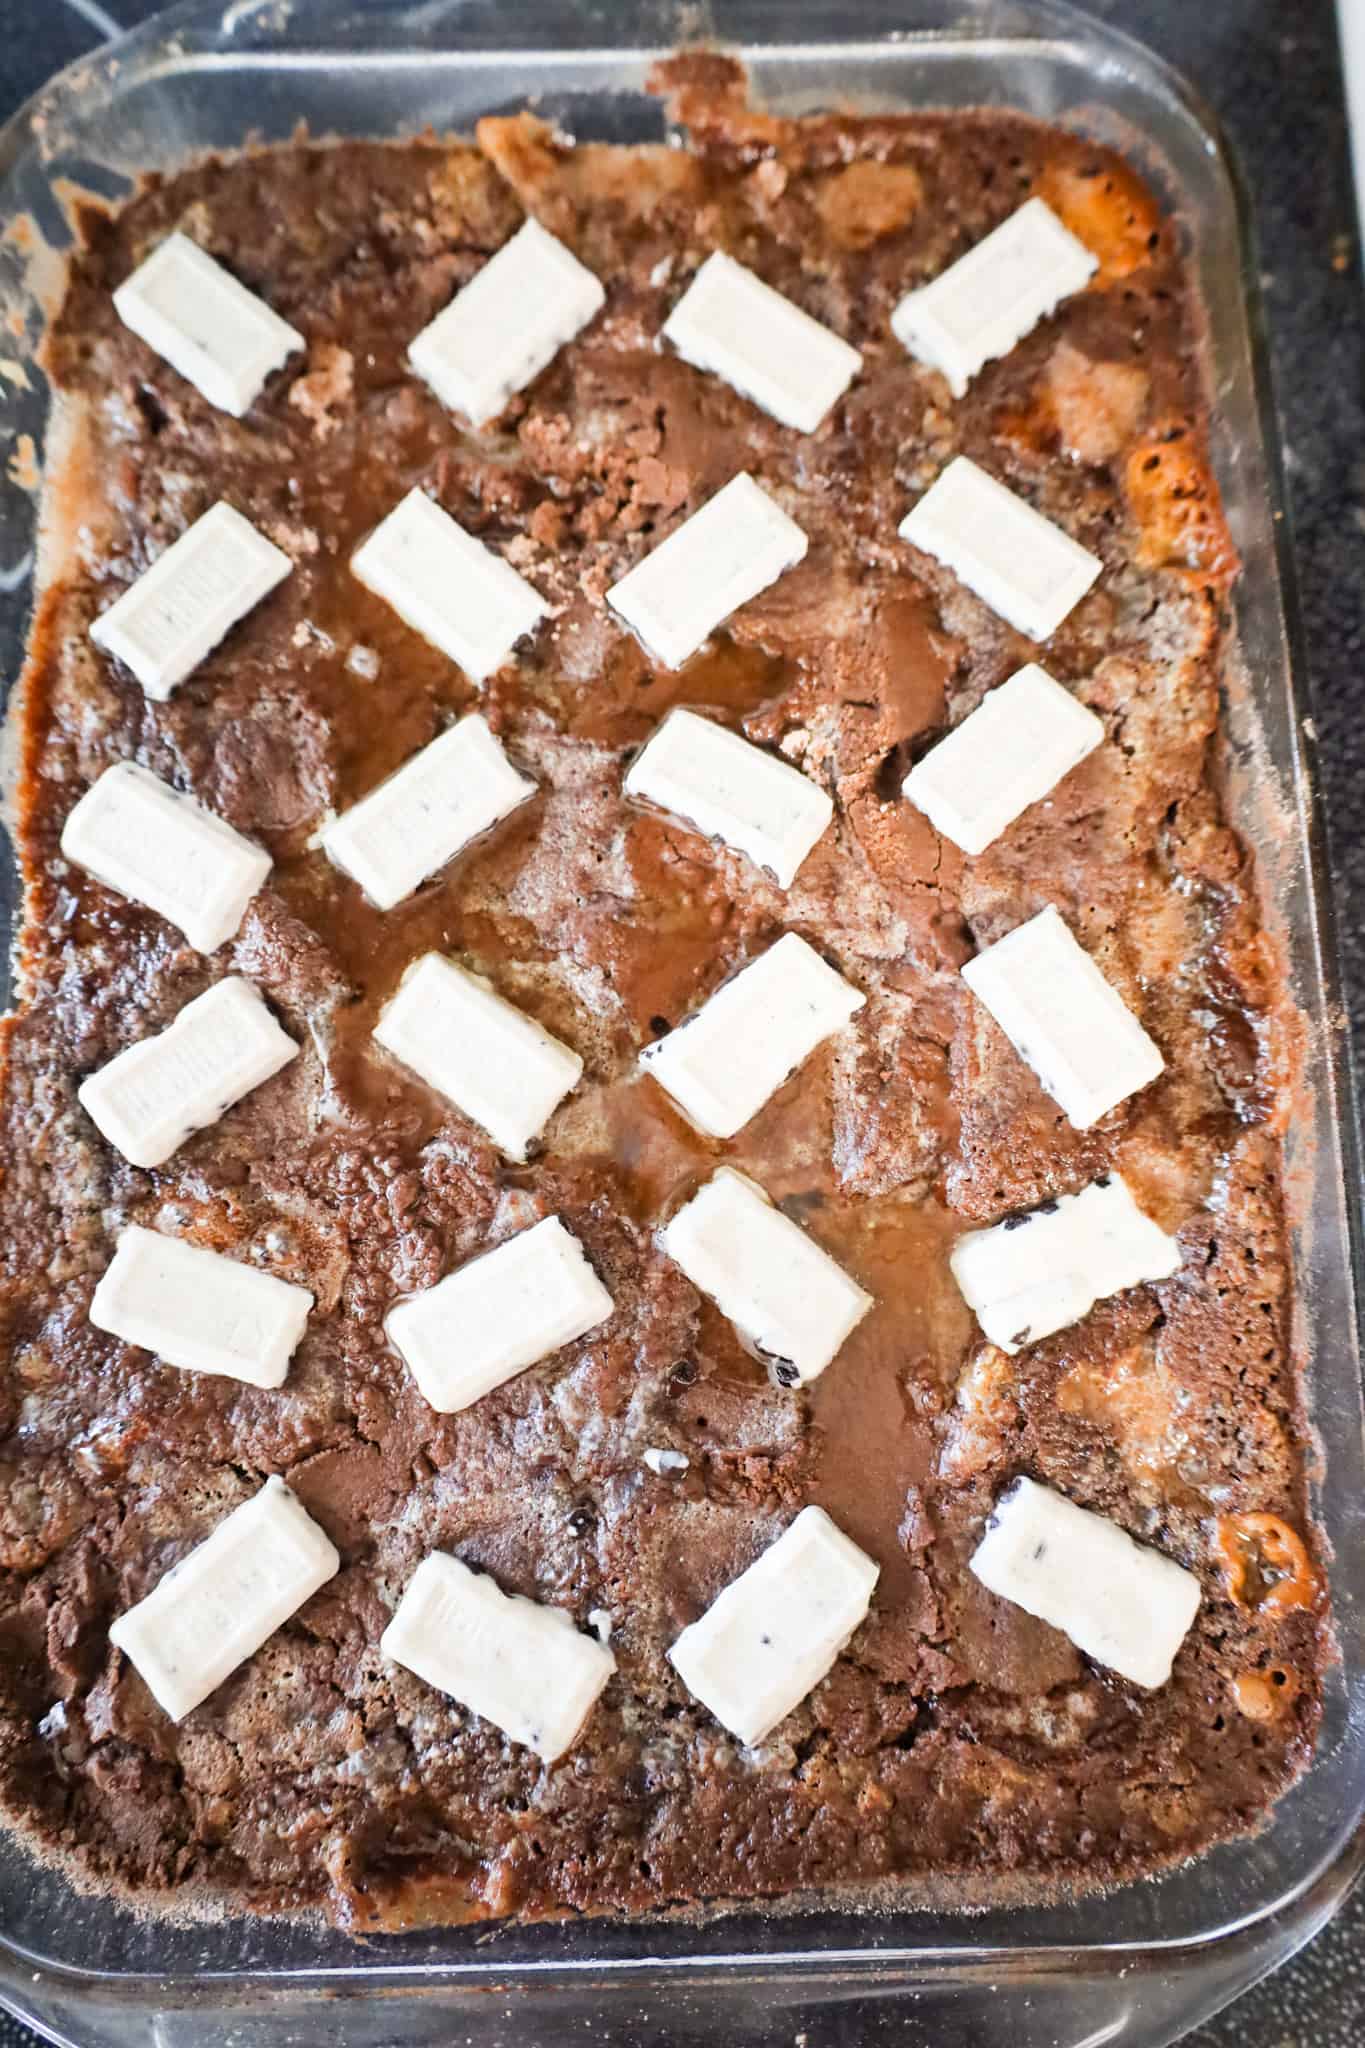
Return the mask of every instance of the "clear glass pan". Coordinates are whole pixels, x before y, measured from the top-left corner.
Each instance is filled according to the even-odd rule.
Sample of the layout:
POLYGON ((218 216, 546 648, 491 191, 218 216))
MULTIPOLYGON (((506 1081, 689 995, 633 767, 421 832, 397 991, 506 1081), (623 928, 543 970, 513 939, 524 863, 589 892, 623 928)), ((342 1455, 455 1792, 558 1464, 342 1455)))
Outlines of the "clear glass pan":
MULTIPOLYGON (((1215 459, 1245 570, 1236 599, 1240 656, 1227 673, 1227 788, 1232 820, 1258 851, 1271 926, 1281 941, 1309 1035, 1289 1176, 1300 1279, 1299 1326, 1325 1458, 1316 1507, 1335 1555, 1333 1582, 1339 1648, 1318 1760, 1263 1833, 1165 1879, 1078 1904, 960 1916, 921 1911, 748 1914, 709 1922, 431 1931, 365 1945, 314 1926, 241 1920, 172 1928, 85 1896, 0 1841, 0 1998, 60 2039, 94 2043, 365 2043, 691 2040, 861 2042, 1157 2047, 1219 2006, 1317 1930, 1365 1862, 1365 1468, 1356 1308, 1356 1139, 1286 547, 1285 500, 1265 394, 1254 254, 1234 169, 1211 117, 1174 74, 1124 38, 1049 0, 715 0, 379 0, 355 9, 338 0, 191 0, 62 75, 0 135, 0 354, 21 360, 30 380, 0 374, 0 436, 32 435, 40 456, 46 397, 32 358, 59 283, 72 187, 115 193, 137 172, 296 129, 363 137, 470 128, 479 115, 532 102, 580 136, 630 140, 663 134, 663 113, 642 91, 653 58, 701 31, 743 54, 758 99, 781 112, 1002 103, 1123 147, 1180 216, 1204 300, 1215 459)), ((0 675, 17 674, 31 600, 28 561, 36 512, 17 461, 0 490, 0 675)))

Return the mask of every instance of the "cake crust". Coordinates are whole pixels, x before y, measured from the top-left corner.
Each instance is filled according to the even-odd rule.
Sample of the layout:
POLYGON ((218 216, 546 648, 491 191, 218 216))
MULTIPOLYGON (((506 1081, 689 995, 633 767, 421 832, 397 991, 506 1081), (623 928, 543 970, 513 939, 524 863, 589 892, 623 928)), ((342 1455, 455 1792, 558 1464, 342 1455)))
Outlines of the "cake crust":
POLYGON ((152 1908, 318 1909, 357 1931, 494 1917, 643 1912, 847 1889, 944 1905, 1045 1898, 1147 1875, 1256 1827, 1311 1755, 1327 1648, 1280 1174, 1295 1028, 1248 856, 1223 817, 1216 740, 1234 557, 1208 461, 1197 318, 1175 228, 1119 156, 1007 112, 780 120, 752 109, 727 59, 688 57, 660 74, 688 148, 569 145, 529 114, 483 121, 471 143, 308 145, 202 164, 87 218, 48 355, 67 457, 48 473, 50 548, 24 685, 17 839, 27 893, 0 1118, 6 1367, 0 1401, 0 1800, 37 1851, 152 1908), (1037 651, 895 532, 909 504, 957 453, 979 461, 1102 558, 1104 575, 1046 646, 1047 668, 1105 721, 1107 742, 970 862, 898 794, 911 762, 1037 651), (379 1654, 379 1638, 416 1564, 436 1548, 495 1573, 502 1589, 609 1619, 617 1672, 572 1753, 549 1768, 379 1654), (1199 1574, 1205 1597, 1170 1684, 1148 1694, 1087 1663, 1060 1634, 985 1592, 966 1567, 993 1500, 1022 1472, 1103 1513, 1199 1574), (670 1669, 669 1643, 812 1501, 879 1563, 873 1615, 826 1679, 758 1750, 741 1753, 670 1669), (341 1550, 341 1573, 198 1710, 173 1726, 108 1639, 109 1623, 275 1472, 341 1550), (616 1305, 609 1325, 455 1415, 434 1413, 383 1336, 392 1305, 549 1212, 579 1238, 616 1305), (755 1176, 878 1304, 810 1389, 779 1388, 654 1242, 656 1226, 724 1160, 755 1176), (1117 1170, 1186 1252, 1184 1267, 1012 1359, 983 1343, 948 1271, 955 1237, 1117 1170), (123 1225, 182 1232, 310 1288, 318 1302, 285 1386, 273 1391, 176 1371, 93 1330, 87 1307, 123 1225), (706 1140, 637 1069, 638 1052, 788 928, 804 936, 869 998, 728 1146, 706 1140), (373 1022, 412 959, 447 952, 584 1055, 587 1073, 524 1168, 370 1045, 373 1022), (964 960, 1052 902, 1164 1051, 1162 1078, 1089 1131, 1074 1131, 959 980, 964 960), (59 858, 63 820, 99 773, 134 758, 268 848, 275 866, 233 941, 209 959, 59 858), (252 979, 304 1051, 280 1074, 152 1172, 128 1166, 78 1108, 80 1082, 228 972, 252 979), (454 418, 404 364, 406 344, 531 212, 608 285, 606 311, 483 431, 454 418), (403 904, 380 914, 314 845, 317 829, 475 707, 540 791, 403 904), (750 863, 620 794, 628 761, 674 704, 703 709, 797 765, 835 798, 836 820, 785 893, 750 863), (954 400, 890 335, 892 305, 1036 193, 1101 260, 1096 279, 954 400), (480 692, 348 573, 354 546, 417 483, 544 594, 552 618, 480 692), (91 620, 193 520, 224 495, 293 558, 290 578, 162 705, 89 644, 91 620), (606 589, 743 467, 810 536, 807 556, 676 673, 655 665, 604 604, 606 589), (796 435, 654 342, 686 279, 721 246, 863 351, 863 372, 813 435, 796 435), (307 339, 244 420, 218 413, 116 320, 111 290, 172 229, 205 245, 307 339), (685 1452, 686 1469, 652 1469, 646 1448, 685 1452))

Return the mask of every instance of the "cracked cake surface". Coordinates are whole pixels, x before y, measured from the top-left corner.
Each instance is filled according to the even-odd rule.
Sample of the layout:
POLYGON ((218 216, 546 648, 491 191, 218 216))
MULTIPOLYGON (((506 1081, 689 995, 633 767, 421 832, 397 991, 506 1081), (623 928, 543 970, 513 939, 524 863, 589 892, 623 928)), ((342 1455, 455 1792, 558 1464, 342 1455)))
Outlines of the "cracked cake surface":
POLYGON ((511 1915, 617 1913, 889 1883, 930 1905, 1037 1899, 1150 1874, 1258 1825, 1310 1756, 1327 1648, 1290 1296, 1281 1159, 1294 1041, 1281 968, 1220 797, 1216 728, 1235 559, 1207 458, 1197 318, 1175 228, 1119 156, 1005 111, 779 119, 753 109, 727 60, 689 56, 663 69, 686 147, 570 144, 529 113, 484 120, 470 142, 294 144, 155 178, 117 213, 91 209, 47 352, 56 401, 41 590, 23 695, 17 837, 27 891, 0 1119, 6 1366, 0 1398, 0 1797, 11 1825, 78 1876, 155 1906, 197 1897, 245 1910, 319 1909, 356 1930, 511 1915), (379 1640, 415 1567, 437 1548, 609 1635, 617 1668, 572 1750, 549 1765, 381 1654, 379 1640), (1134 1687, 980 1584, 967 1565, 1000 1492, 1023 1473, 1102 1513, 1199 1576, 1204 1598, 1166 1686, 1134 1687), (871 1614, 822 1682, 761 1744, 744 1750, 687 1690, 665 1655, 680 1632, 812 1502, 879 1565, 871 1614), (107 1632, 269 1475, 280 1475, 341 1554, 341 1570, 195 1711, 173 1724, 107 1632), (383 1331, 394 1304, 550 1213, 572 1229, 613 1301, 603 1325, 452 1415, 429 1407, 383 1331), (875 1300, 818 1380, 783 1388, 656 1243, 657 1229, 724 1162, 752 1176, 875 1300), (983 1340, 947 1263, 958 1237, 1117 1172, 1183 1253, 1181 1269, 1011 1357, 983 1340), (867 999, 730 1141, 706 1139, 638 1066, 639 1055, 785 931, 797 931, 867 999), (311 1289, 316 1304, 282 1387, 179 1371, 91 1326, 89 1302, 129 1223, 184 1236, 311 1289), (1160 1048, 1161 1078, 1086 1130, 1074 1129, 960 978, 964 962, 1051 903, 1160 1048), (520 1166, 370 1037, 408 964, 434 950, 473 970, 582 1057, 585 1072, 520 1166), (274 859, 234 938, 210 956, 61 857, 63 822, 103 769, 128 759, 197 797, 274 859), (157 1168, 128 1165, 76 1102, 79 1084, 229 973, 260 989, 300 1055, 157 1168), (531 215, 606 283, 606 307, 491 423, 471 429, 410 371, 406 345, 531 215), (319 828, 475 708, 537 791, 404 901, 381 913, 316 844, 319 828), (909 767, 1010 675, 1036 658, 1104 722, 1104 744, 971 860, 899 794, 909 767), (892 336, 892 307, 1035 195, 1099 258, 1095 277, 956 398, 892 336), (834 820, 785 890, 741 854, 622 794, 628 765, 673 706, 703 711, 798 768, 834 799, 834 820), (549 616, 480 690, 349 572, 354 549, 415 484, 529 580, 549 616), (290 558, 293 571, 163 703, 89 642, 90 623, 193 521, 224 497, 290 558), (606 591, 742 469, 808 536, 806 555, 673 671, 655 663, 605 603, 606 591), (686 282, 721 247, 862 352, 862 369, 813 433, 796 433, 656 341, 686 282), (956 455, 968 454, 1100 557, 1102 574, 1041 653, 896 528, 956 455), (305 338, 242 419, 217 411, 117 320, 111 292, 174 229, 204 246, 305 338))

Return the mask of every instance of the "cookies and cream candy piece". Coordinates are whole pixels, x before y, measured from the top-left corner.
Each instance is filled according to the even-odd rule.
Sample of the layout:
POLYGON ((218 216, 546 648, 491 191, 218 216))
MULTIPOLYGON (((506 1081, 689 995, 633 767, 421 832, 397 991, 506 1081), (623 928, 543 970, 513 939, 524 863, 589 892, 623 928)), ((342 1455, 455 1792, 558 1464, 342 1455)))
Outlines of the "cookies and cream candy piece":
POLYGON ((642 1052, 640 1061, 699 1129, 718 1139, 733 1137, 823 1040, 841 1028, 867 1000, 798 935, 787 933, 719 988, 692 1017, 642 1052))
POLYGON ((550 1216, 473 1258, 431 1288, 406 1299, 389 1313, 385 1328, 431 1407, 444 1414, 464 1409, 501 1384, 597 1327, 613 1313, 613 1300, 588 1262, 579 1242, 557 1216, 550 1216))
POLYGON ((381 910, 392 909, 474 840, 535 794, 536 784, 516 771, 483 717, 475 712, 460 720, 324 829, 320 841, 328 857, 359 883, 367 897, 381 910))
POLYGON ((580 1057, 493 990, 487 981, 436 953, 427 953, 408 970, 397 991, 383 1009, 372 1034, 379 1043, 486 1131, 507 1156, 520 1162, 558 1104, 578 1084, 584 1066, 580 1057))
POLYGON ((689 1455, 671 1447, 648 1446, 641 1454, 641 1462, 658 1477, 673 1476, 689 1469, 691 1462, 689 1455))
POLYGON ((807 1506, 747 1570, 725 1588, 700 1619, 682 1631, 667 1655, 689 1690, 746 1747, 761 1742, 823 1679, 866 1616, 879 1574, 878 1566, 817 1506, 807 1506))
POLYGON ((985 696, 980 705, 911 769, 901 787, 906 798, 928 817, 934 827, 970 856, 979 855, 1027 809, 1044 799, 1104 738, 1103 722, 1037 665, 1027 665, 985 696))
POLYGON ((813 1380, 828 1366, 854 1328, 873 1306, 873 1300, 809 1235, 782 1213, 750 1178, 723 1166, 659 1233, 659 1244, 700 1291, 711 1298, 758 1356, 770 1362, 777 1383, 788 1386, 813 1380))
POLYGON ((1173 1660, 1193 1622, 1201 1601, 1200 1579, 1153 1548, 1136 1543, 1118 1524, 1023 1476, 1000 1497, 969 1567, 986 1588, 1063 1632, 1086 1655, 1146 1689, 1157 1689, 1170 1679, 1173 1660))
POLYGON ((61 836, 61 853, 111 890, 167 918, 196 950, 209 954, 236 934, 247 906, 272 869, 270 856, 190 796, 175 791, 150 771, 127 761, 108 767, 70 812, 61 836))
POLYGON ((624 784, 625 793, 675 814, 707 837, 720 839, 772 873, 783 888, 789 887, 802 863, 831 822, 834 806, 828 794, 796 769, 723 726, 686 709, 675 709, 666 717, 629 769, 624 784))
POLYGON ((906 294, 891 314, 891 328, 908 352, 945 376, 955 397, 963 398, 970 382, 987 362, 1005 355, 1065 299, 1082 290, 1098 267, 1097 258, 1069 231, 1042 199, 1034 196, 931 282, 906 294))
POLYGON ((238 418, 247 411, 268 378, 294 352, 305 347, 304 337, 187 236, 177 231, 168 236, 112 295, 120 319, 218 408, 238 418))
POLYGON ((358 580, 391 606, 402 620, 461 667, 479 685, 508 660, 516 643, 535 629, 547 610, 538 592, 501 557, 456 522, 421 489, 414 487, 353 554, 351 567, 358 580))
POLYGON ((299 1046, 281 1028, 254 987, 239 977, 228 977, 185 1005, 166 1029, 125 1049, 81 1085, 77 1098, 105 1138, 132 1164, 146 1170, 163 1164, 192 1133, 212 1123, 296 1056, 299 1046))
POLYGON ((1161 1075, 1165 1061, 1157 1046, 1070 931, 1054 906, 1048 907, 970 960, 961 970, 963 978, 1076 1129, 1086 1129, 1161 1075))
POLYGON ((1170 1278, 1183 1263, 1179 1244, 1140 1209, 1123 1179, 1113 1174, 1072 1195, 1062 1196, 959 1239, 949 1255, 955 1281, 988 1340, 1010 1355, 1082 1319, 1098 1301, 1138 1285, 1170 1278))
POLYGON ((211 1535, 159 1580, 152 1593, 117 1619, 109 1631, 110 1642, 127 1655, 163 1710, 178 1723, 269 1639, 341 1567, 337 1550, 279 1477, 270 1477, 259 1492, 220 1522, 211 1535))
POLYGON ((222 1254, 131 1224, 121 1232, 115 1255, 96 1286, 89 1313, 91 1324, 149 1352, 177 1369, 228 1376, 258 1387, 275 1388, 283 1383, 315 1299, 308 1290, 222 1254))
POLYGON ((292 561, 228 503, 219 500, 161 554, 148 570, 96 619, 89 630, 95 644, 128 666, 149 699, 165 702, 236 624, 291 572, 292 561))
POLYGON ((579 1632, 564 1609, 503 1593, 492 1577, 472 1571, 456 1557, 437 1551, 427 1556, 415 1571, 380 1642, 383 1653, 550 1763, 571 1749, 616 1666, 614 1656, 599 1641, 579 1632))
POLYGON ((954 458, 900 524, 899 535, 952 570, 978 597, 1018 631, 1038 643, 1046 640, 1056 631, 1102 572, 1101 561, 965 455, 954 458))
POLYGON ((683 665, 719 625, 803 558, 809 546, 804 532, 750 475, 738 474, 606 592, 608 601, 656 660, 672 670, 683 665))
POLYGON ((409 345, 409 362, 445 405, 478 426, 494 417, 547 366, 559 349, 575 338, 602 307, 606 296, 600 280, 534 219, 528 219, 409 345))
POLYGON ((862 358, 857 350, 724 252, 715 251, 706 259, 663 327, 663 335, 688 363, 718 376, 783 424, 809 434, 815 429, 861 368, 862 358))

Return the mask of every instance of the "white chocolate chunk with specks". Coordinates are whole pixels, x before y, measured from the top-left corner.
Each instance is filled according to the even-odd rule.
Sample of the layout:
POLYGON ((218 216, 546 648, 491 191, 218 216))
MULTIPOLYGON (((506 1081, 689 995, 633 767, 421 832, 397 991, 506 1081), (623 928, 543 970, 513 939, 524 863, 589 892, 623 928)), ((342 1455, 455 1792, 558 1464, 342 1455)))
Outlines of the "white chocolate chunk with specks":
POLYGON ((672 670, 682 666, 724 621, 805 557, 808 544, 805 533, 750 476, 740 473, 606 592, 609 603, 636 635, 653 658, 672 670))
POLYGON ((481 714, 464 717, 323 830, 320 841, 329 858, 359 883, 367 897, 381 910, 392 909, 474 840, 535 794, 536 784, 516 771, 481 714))
POLYGON ((694 1124, 711 1137, 732 1138, 821 1042, 844 1025, 867 1000, 797 935, 789 932, 716 991, 694 1016, 641 1053, 641 1066, 657 1080, 694 1124))
POLYGON ((1037 665, 1028 665, 990 692, 969 716, 912 768, 903 784, 903 795, 968 856, 978 856, 1027 809, 1046 798, 1064 777, 1104 740, 1104 723, 1037 665))
POLYGON ((105 1138, 132 1164, 148 1170, 165 1162, 191 1134, 211 1124, 295 1057, 299 1046, 281 1028, 258 993, 247 981, 230 976, 187 1004, 164 1031, 127 1048, 81 1085, 77 1098, 105 1138))
POLYGON ((129 668, 149 698, 164 702, 242 619, 292 571, 292 561, 228 503, 221 500, 193 524, 91 625, 91 639, 129 668))
POLYGON ((606 300, 600 280, 534 219, 528 219, 409 346, 409 362, 445 405, 477 426, 500 414, 514 394, 526 387, 593 318, 606 300))
POLYGON ((1202 1598, 1200 1579, 1153 1548, 1138 1544, 1116 1523, 1027 1478, 1020 1478, 1000 1499, 969 1565, 976 1578, 992 1592, 1063 1632, 1081 1652, 1147 1690, 1167 1684, 1175 1657, 1193 1622, 1202 1598))
POLYGON ((578 1083, 584 1066, 580 1057, 492 989, 484 979, 431 952, 415 962, 380 1015, 372 1036, 387 1050, 488 1133, 507 1156, 520 1162, 556 1107, 578 1083))
POLYGON ((1043 200, 1035 196, 930 283, 906 294, 891 314, 892 330, 909 353, 944 375, 955 397, 963 398, 970 383, 987 362, 1006 355, 1065 299, 1082 290, 1098 267, 1097 259, 1064 225, 1043 200))
POLYGON ((248 410, 269 376, 305 345, 303 336, 186 235, 176 232, 167 237, 112 295, 118 317, 216 407, 238 418, 248 410))
POLYGON ((274 1634, 341 1567, 337 1550, 279 1477, 271 1477, 254 1497, 228 1515, 209 1536, 166 1574, 146 1598, 118 1618, 109 1631, 110 1642, 128 1656, 158 1703, 173 1721, 181 1721, 274 1634))
POLYGON ((448 1553, 433 1552, 417 1567, 380 1642, 383 1653, 550 1763, 571 1749, 616 1666, 614 1656, 600 1642, 579 1632, 564 1609, 503 1593, 491 1576, 476 1573, 448 1553))
POLYGON ((1020 633, 1039 643, 1056 631, 1099 576, 1103 566, 1099 559, 967 457, 957 456, 899 525, 900 536, 953 571, 979 598, 1020 633))
POLYGON ((866 1616, 879 1573, 877 1565, 846 1536, 822 1509, 810 1505, 676 1640, 667 1655, 690 1691, 745 1747, 760 1743, 825 1677, 866 1616))
POLYGON ((272 867, 270 856, 190 796, 176 792, 147 769, 125 761, 106 769, 70 812, 61 836, 62 855, 118 894, 157 913, 177 927, 195 950, 209 954, 236 934, 248 904, 263 884, 272 867))
POLYGON ((461 1411, 498 1386, 596 1328, 613 1313, 613 1300, 591 1267, 578 1241, 557 1217, 551 1216, 470 1260, 433 1287, 400 1303, 388 1316, 385 1329, 430 1406, 441 1414, 461 1411))
POLYGON ((771 1362, 780 1385, 812 1381, 830 1364, 854 1328, 873 1306, 873 1300, 815 1241, 771 1203, 761 1188, 736 1170, 723 1166, 671 1220, 659 1235, 660 1246, 703 1294, 709 1295, 759 1357, 771 1362))
POLYGON ((222 1255, 132 1224, 121 1232, 115 1255, 96 1288, 88 1315, 95 1327, 146 1350, 177 1369, 226 1376, 266 1389, 281 1386, 315 1300, 309 1290, 222 1255))
POLYGON ((1125 1182, 1116 1174, 1078 1191, 959 1238, 949 1257, 956 1284, 989 1341, 1011 1355, 1081 1320, 1098 1301, 1136 1286, 1172 1277, 1183 1263, 1180 1245, 1139 1208, 1125 1182))
POLYGON ((412 489, 352 556, 351 568, 359 581, 388 603, 403 621, 460 666, 475 683, 482 683, 508 660, 517 642, 534 631, 547 610, 539 594, 505 560, 464 529, 419 488, 412 489))
POLYGON ((862 366, 860 352, 724 252, 716 251, 707 258, 663 327, 663 334, 686 362, 720 377, 784 425, 808 433, 814 431, 862 366))
POLYGON ((983 951, 961 969, 963 978, 1076 1129, 1086 1129, 1161 1075, 1165 1061, 1157 1046, 1070 931, 1054 906, 1050 906, 983 951))
POLYGON ((773 874, 782 888, 789 888, 805 858, 830 825, 834 806, 829 795, 798 770, 712 720, 687 710, 672 710, 633 763, 624 781, 625 794, 654 804, 684 820, 704 836, 721 840, 773 874))

